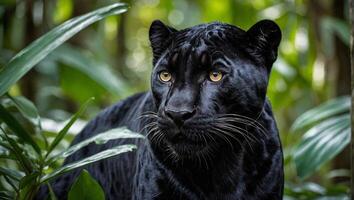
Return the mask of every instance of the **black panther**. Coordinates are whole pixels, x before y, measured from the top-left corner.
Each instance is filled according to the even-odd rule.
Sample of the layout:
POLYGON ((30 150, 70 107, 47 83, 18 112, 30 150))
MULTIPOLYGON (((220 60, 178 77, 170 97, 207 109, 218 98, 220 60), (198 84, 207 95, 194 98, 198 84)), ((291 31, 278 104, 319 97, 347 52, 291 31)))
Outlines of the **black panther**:
MULTIPOLYGON (((277 57, 277 51, 281 38, 281 31, 274 21, 262 20, 246 31, 232 25, 216 22, 199 25, 179 31, 156 20, 151 25, 149 34, 153 55, 153 68, 151 76, 151 91, 134 95, 106 109, 90 122, 74 140, 73 144, 99 133, 115 127, 125 126, 134 131, 140 132, 146 136, 146 140, 137 139, 115 140, 102 145, 92 144, 66 159, 64 163, 69 163, 116 145, 135 143, 139 150, 124 154, 92 164, 86 168, 103 188, 107 199, 128 199, 141 200, 156 199, 177 200, 252 199, 273 200, 282 199, 284 183, 282 150, 277 128, 270 103, 266 96, 268 82, 272 66, 277 57)), ((60 177, 51 183, 54 191, 59 199, 66 199, 70 186, 81 171, 77 170, 60 177)), ((42 187, 37 198, 42 200, 47 194, 47 189, 42 187)))

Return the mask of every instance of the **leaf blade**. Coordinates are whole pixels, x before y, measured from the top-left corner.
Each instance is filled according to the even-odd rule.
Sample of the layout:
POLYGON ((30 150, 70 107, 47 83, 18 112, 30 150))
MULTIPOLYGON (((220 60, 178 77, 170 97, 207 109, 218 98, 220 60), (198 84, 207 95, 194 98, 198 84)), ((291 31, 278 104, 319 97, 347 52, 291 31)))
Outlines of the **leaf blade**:
POLYGON ((71 19, 55 28, 33 42, 27 47, 21 51, 14 57, 10 61, 0 72, 0 96, 4 95, 14 83, 15 83, 35 65, 60 45, 84 28, 93 23, 102 19, 103 18, 108 16, 122 13, 126 11, 128 7, 127 4, 121 3, 116 3, 96 10, 81 16, 71 19))
POLYGON ((68 200, 84 199, 87 200, 104 200, 105 196, 103 190, 97 181, 92 177, 91 176, 88 171, 84 170, 82 170, 82 171, 77 179, 72 186, 69 192, 68 196, 68 200))
POLYGON ((90 102, 93 101, 94 98, 91 98, 85 102, 80 108, 79 111, 74 114, 68 122, 63 128, 63 129, 59 131, 58 135, 56 136, 54 140, 50 145, 48 149, 46 157, 51 153, 54 148, 55 148, 68 132, 70 128, 74 123, 87 107, 90 102))
POLYGON ((2 167, 0 165, 0 175, 3 174, 1 175, 6 175, 11 178, 17 181, 21 181, 19 180, 25 175, 19 171, 13 169, 2 167))
POLYGON ((12 131, 21 139, 30 144, 39 156, 41 155, 41 151, 38 145, 32 138, 30 135, 21 125, 1 104, 0 103, 0 119, 7 124, 12 131))
POLYGON ((58 48, 55 52, 55 56, 59 61, 64 63, 69 66, 76 69, 85 74, 108 91, 114 94, 122 94, 126 93, 126 89, 127 87, 125 83, 119 78, 110 71, 110 67, 105 63, 99 62, 93 59, 83 55, 80 51, 73 47, 66 45, 61 46, 63 47, 58 48))
POLYGON ((14 104, 24 117, 25 117, 33 123, 33 124, 39 126, 37 127, 41 127, 40 117, 36 107, 35 107, 33 103, 26 98, 22 96, 19 96, 15 97, 9 96, 10 98, 14 103, 14 104))
POLYGON ((82 148, 93 142, 97 144, 101 144, 105 143, 110 140, 132 138, 144 138, 144 136, 140 134, 136 133, 135 133, 124 127, 119 127, 117 128, 111 129, 105 132, 96 135, 80 142, 70 147, 66 150, 62 152, 58 155, 54 156, 50 162, 52 162, 58 159, 66 158, 82 148))
POLYGON ((291 132, 296 132, 300 130, 304 129, 310 125, 335 115, 347 112, 349 112, 350 106, 350 97, 346 96, 342 97, 340 97, 329 101, 322 104, 314 108, 309 110, 298 117, 293 124, 291 128, 291 132))
POLYGON ((131 151, 137 148, 135 147, 137 146, 128 144, 126 145, 122 145, 114 147, 115 148, 108 149, 93 155, 78 161, 65 165, 49 174, 46 175, 41 178, 41 182, 44 182, 49 181, 58 176, 64 173, 68 172, 77 168, 82 167, 95 162, 123 153, 131 151))
POLYGON ((320 126, 331 121, 332 124, 328 125, 326 129, 318 129, 317 128, 318 132, 316 132, 316 127, 312 128, 306 133, 301 141, 294 151, 294 160, 298 174, 302 179, 306 178, 313 173, 318 169, 325 163, 341 152, 341 150, 349 144, 350 140, 350 116, 348 115, 334 117, 328 120, 323 121, 322 123, 316 126, 320 126))

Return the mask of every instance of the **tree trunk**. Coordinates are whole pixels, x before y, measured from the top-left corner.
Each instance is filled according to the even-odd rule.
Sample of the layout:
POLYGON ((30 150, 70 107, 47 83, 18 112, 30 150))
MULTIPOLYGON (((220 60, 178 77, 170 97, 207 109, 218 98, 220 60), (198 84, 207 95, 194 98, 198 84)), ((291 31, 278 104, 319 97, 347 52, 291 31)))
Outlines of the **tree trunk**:
MULTIPOLYGON (((25 18, 26 22, 25 23, 26 27, 25 29, 26 33, 25 38, 25 46, 27 46, 37 38, 41 34, 37 31, 41 29, 37 27, 36 27, 33 21, 33 8, 34 2, 33 0, 30 0, 26 1, 26 9, 25 18)), ((36 94, 37 88, 36 90, 37 78, 38 74, 35 70, 31 70, 20 80, 19 84, 21 89, 21 93, 26 97, 32 101, 34 102, 35 100, 36 94)))
MULTIPOLYGON (((337 65, 334 65, 335 69, 335 74, 334 81, 335 79, 334 95, 337 97, 345 95, 350 95, 351 90, 350 85, 350 54, 350 49, 337 35, 335 38, 335 50, 334 61, 337 65)), ((335 159, 333 165, 334 169, 350 169, 350 148, 349 146, 343 150, 335 159)), ((332 12, 334 17, 341 20, 347 20, 344 15, 347 1, 345 0, 337 0, 333 1, 332 12)), ((349 182, 350 180, 345 177, 339 177, 334 179, 335 182, 349 182)))
MULTIPOLYGON (((325 17, 330 16, 342 20, 346 20, 344 15, 347 1, 345 0, 333 0, 331 6, 326 6, 322 0, 309 0, 309 6, 308 11, 309 19, 312 23, 316 40, 316 44, 318 53, 325 55, 326 82, 331 90, 329 94, 330 97, 333 98, 345 95, 350 95, 350 50, 348 46, 337 36, 335 36, 334 52, 333 55, 326 55, 325 54, 324 49, 323 42, 321 36, 321 21, 325 17)), ((337 156, 332 163, 333 169, 350 169, 350 147, 347 147, 337 156)), ((346 177, 336 177, 334 180, 336 183, 343 182, 349 183, 349 179, 346 177)))
MULTIPOLYGON (((350 11, 351 31, 351 40, 350 45, 351 43, 351 50, 350 48, 351 54, 351 59, 350 57, 351 63, 351 92, 352 96, 351 103, 351 124, 353 127, 354 121, 353 113, 354 107, 354 49, 353 51, 354 45, 354 41, 353 43, 354 35, 354 17, 353 13, 354 9, 354 0, 350 0, 350 5, 349 7, 350 11)), ((354 169, 353 171, 354 163, 354 144, 353 140, 354 136, 354 130, 352 126, 351 131, 351 170, 352 168, 351 175, 351 196, 353 200, 354 182, 354 169)))

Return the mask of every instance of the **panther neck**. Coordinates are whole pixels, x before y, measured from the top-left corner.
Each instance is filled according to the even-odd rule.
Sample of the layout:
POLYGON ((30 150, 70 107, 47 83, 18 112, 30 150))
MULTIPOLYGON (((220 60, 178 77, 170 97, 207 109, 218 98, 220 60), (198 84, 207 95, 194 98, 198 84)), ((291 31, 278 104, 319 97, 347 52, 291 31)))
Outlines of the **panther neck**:
POLYGON ((152 181, 151 185, 157 184, 156 187, 159 188, 159 193, 173 193, 176 188, 183 188, 182 193, 186 193, 189 194, 188 198, 181 198, 184 199, 190 199, 190 196, 197 195, 199 199, 208 199, 208 195, 225 193, 226 194, 232 194, 239 186, 238 184, 244 182, 244 168, 243 166, 244 156, 250 156, 245 152, 246 150, 241 148, 232 150, 227 148, 219 152, 212 157, 210 161, 196 160, 187 160, 173 161, 165 158, 169 156, 156 150, 152 147, 148 147, 150 148, 145 155, 151 157, 151 166, 158 171, 158 175, 152 181))

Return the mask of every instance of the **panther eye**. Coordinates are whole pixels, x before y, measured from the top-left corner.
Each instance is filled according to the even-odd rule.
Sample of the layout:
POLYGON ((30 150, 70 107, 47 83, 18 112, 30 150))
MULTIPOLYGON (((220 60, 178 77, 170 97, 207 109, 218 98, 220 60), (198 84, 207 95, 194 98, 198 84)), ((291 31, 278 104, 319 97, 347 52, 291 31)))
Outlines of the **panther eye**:
POLYGON ((170 73, 166 71, 163 71, 159 73, 159 77, 162 82, 166 82, 170 81, 172 77, 170 73))
POLYGON ((217 82, 221 80, 223 76, 223 74, 221 72, 217 71, 212 71, 211 73, 210 71, 209 77, 212 82, 217 82))

